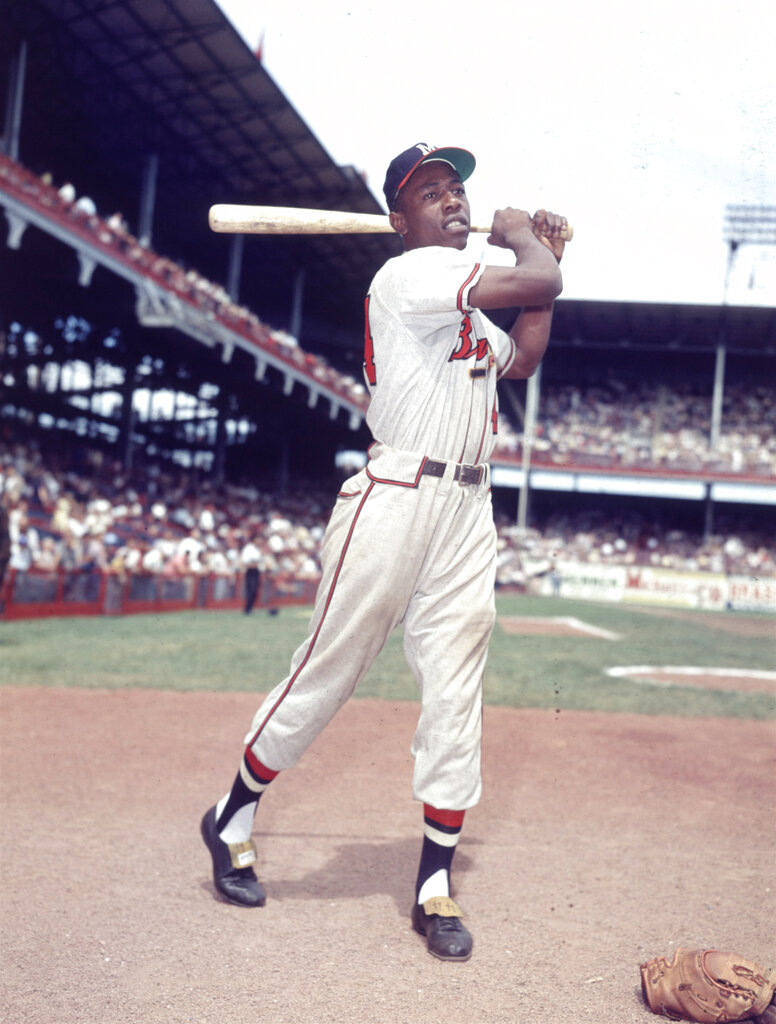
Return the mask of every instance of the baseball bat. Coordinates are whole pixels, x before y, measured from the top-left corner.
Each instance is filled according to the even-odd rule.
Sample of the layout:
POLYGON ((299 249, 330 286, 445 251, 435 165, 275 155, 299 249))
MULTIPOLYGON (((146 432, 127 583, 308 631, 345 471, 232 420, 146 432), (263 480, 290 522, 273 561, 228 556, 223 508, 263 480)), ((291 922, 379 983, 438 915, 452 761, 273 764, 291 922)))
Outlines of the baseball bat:
MULTIPOLYGON (((214 232, 225 233, 270 234, 324 234, 385 233, 394 232, 387 215, 284 207, 222 204, 216 204, 209 209, 209 225, 214 232)), ((470 231, 490 234, 492 224, 470 224, 470 231)), ((561 236, 567 242, 573 238, 573 227, 568 223, 561 236)))

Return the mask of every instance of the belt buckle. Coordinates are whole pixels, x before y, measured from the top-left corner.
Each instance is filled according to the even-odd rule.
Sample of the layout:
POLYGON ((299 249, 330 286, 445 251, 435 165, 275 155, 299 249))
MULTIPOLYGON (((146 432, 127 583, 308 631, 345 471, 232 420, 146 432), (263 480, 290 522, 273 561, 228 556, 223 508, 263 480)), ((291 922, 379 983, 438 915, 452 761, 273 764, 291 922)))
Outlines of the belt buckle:
POLYGON ((471 484, 474 485, 479 485, 483 478, 483 466, 470 466, 458 464, 456 467, 455 478, 462 486, 471 484))
MULTIPOLYGON (((453 480, 457 482, 462 486, 469 485, 479 485, 484 478, 484 467, 480 465, 468 465, 456 463, 453 474, 453 480)), ((450 463, 426 459, 420 474, 442 478, 447 467, 450 463)))

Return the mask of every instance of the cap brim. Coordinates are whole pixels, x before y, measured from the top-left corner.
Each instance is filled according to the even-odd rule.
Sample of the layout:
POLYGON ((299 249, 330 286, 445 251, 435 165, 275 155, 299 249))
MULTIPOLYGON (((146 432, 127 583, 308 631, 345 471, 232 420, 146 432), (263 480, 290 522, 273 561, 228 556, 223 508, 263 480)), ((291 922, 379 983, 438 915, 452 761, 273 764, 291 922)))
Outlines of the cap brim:
POLYGON ((435 150, 420 160, 419 164, 436 160, 442 160, 451 164, 457 172, 462 182, 467 180, 475 169, 476 161, 472 153, 463 149, 452 147, 443 147, 435 150))
MULTIPOLYGON (((426 162, 441 161, 447 162, 452 166, 463 183, 472 173, 476 164, 475 158, 469 151, 452 147, 446 147, 436 149, 420 158, 403 177, 396 190, 394 197, 394 203, 399 194, 420 165, 426 162)), ((390 203, 389 208, 393 209, 390 203)))

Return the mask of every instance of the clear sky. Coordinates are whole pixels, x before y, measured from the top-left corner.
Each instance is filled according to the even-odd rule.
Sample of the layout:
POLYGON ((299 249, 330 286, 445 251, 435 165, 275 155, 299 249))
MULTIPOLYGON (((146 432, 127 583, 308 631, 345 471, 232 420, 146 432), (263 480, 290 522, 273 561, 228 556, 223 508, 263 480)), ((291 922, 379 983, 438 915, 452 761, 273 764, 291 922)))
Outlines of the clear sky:
MULTIPOLYGON (((365 171, 370 188, 380 200, 385 167, 394 155, 416 142, 461 146, 474 152, 479 165, 467 186, 475 220, 487 220, 498 206, 545 207, 568 215, 576 231, 563 262, 566 298, 719 304, 724 298, 728 250, 722 235, 727 204, 776 205, 776 77, 774 67, 772 0, 654 0, 630 3, 614 0, 537 4, 484 0, 477 3, 367 0, 220 0, 220 4, 253 50, 262 38, 264 66, 334 160, 365 171)), ((733 304, 776 306, 776 246, 739 248, 732 266, 727 298, 733 304)))

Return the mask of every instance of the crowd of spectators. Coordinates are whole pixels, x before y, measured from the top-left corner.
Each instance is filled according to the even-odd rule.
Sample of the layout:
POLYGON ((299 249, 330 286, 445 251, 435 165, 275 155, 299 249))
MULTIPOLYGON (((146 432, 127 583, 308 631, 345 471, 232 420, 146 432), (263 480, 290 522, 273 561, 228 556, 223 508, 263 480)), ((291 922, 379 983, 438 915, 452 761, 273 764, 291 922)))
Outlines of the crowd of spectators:
POLYGON ((119 573, 149 573, 176 576, 187 574, 233 575, 245 568, 243 553, 250 543, 259 549, 261 568, 273 577, 316 580, 320 571, 318 551, 329 509, 312 491, 287 497, 262 492, 255 487, 225 486, 216 492, 206 485, 193 488, 188 474, 182 470, 166 471, 152 467, 142 481, 128 480, 119 465, 104 459, 99 451, 88 452, 88 469, 72 470, 68 458, 42 453, 35 445, 19 444, 0 451, 0 500, 8 510, 11 541, 10 568, 19 570, 94 569, 119 573))
MULTIPOLYGON (((732 473, 757 477, 776 477, 776 385, 764 383, 752 386, 728 384, 725 389, 719 434, 716 444, 711 448, 711 394, 688 385, 668 385, 645 381, 628 383, 613 379, 602 384, 585 388, 575 385, 542 387, 531 462, 560 466, 580 465, 668 471, 732 473)), ((522 452, 522 437, 502 419, 500 426, 501 448, 519 458, 522 452)))
POLYGON ((552 573, 558 563, 564 561, 595 565, 639 566, 686 571, 700 571, 762 579, 776 577, 776 548, 773 532, 750 528, 744 530, 721 518, 714 532, 704 538, 702 531, 663 526, 645 514, 632 511, 620 514, 598 509, 593 511, 560 512, 544 517, 540 528, 521 528, 503 516, 497 517, 498 539, 497 582, 503 586, 525 586, 533 579, 552 573))
MULTIPOLYGON (((188 472, 151 466, 141 479, 128 480, 120 467, 96 450, 81 452, 79 470, 73 470, 69 459, 29 443, 0 447, 0 500, 9 511, 11 534, 11 569, 96 569, 120 573, 233 575, 246 567, 244 553, 251 544, 259 548, 263 570, 279 577, 315 580, 320 574, 319 549, 334 494, 300 486, 290 495, 265 492, 254 486, 227 485, 217 490, 205 483, 195 486, 188 472)), ((613 514, 601 510, 558 513, 545 518, 537 528, 521 529, 505 517, 498 515, 498 584, 517 587, 551 570, 558 559, 597 564, 643 565, 771 578, 776 576, 776 552, 772 536, 735 530, 725 523, 718 533, 704 539, 699 532, 661 527, 642 513, 613 514)))
POLYGON ((122 259, 168 293, 192 306, 206 319, 215 320, 245 338, 258 350, 262 350, 291 365, 314 383, 364 410, 368 402, 366 388, 352 377, 339 372, 322 357, 304 351, 289 333, 268 326, 251 310, 233 300, 222 285, 208 279, 194 268, 186 266, 154 251, 146 240, 137 238, 131 233, 123 215, 118 211, 106 217, 99 215, 93 200, 85 195, 78 196, 72 182, 66 182, 57 188, 48 173, 37 176, 0 152, 0 184, 27 203, 32 203, 46 213, 66 222, 75 231, 85 233, 93 243, 107 247, 115 257, 122 259))

